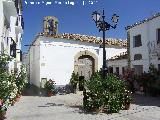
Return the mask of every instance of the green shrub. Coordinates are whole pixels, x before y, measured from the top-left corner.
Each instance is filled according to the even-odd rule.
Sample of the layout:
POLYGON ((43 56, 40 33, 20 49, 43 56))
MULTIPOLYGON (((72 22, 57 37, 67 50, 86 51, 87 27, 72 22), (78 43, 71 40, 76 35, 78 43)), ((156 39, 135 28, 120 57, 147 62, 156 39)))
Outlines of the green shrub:
POLYGON ((160 86, 159 88, 160 84, 160 71, 157 70, 153 64, 150 64, 149 68, 149 72, 148 73, 144 73, 136 78, 136 80, 139 86, 143 86, 143 88, 146 96, 147 93, 151 95, 152 96, 158 96, 156 95, 160 94, 160 86))
POLYGON ((54 93, 55 91, 55 81, 54 81, 50 79, 50 80, 45 83, 44 88, 48 91, 46 92, 50 92, 54 93))
POLYGON ((27 76, 25 67, 22 65, 20 71, 16 76, 16 78, 15 82, 17 87, 18 87, 18 92, 20 95, 25 86, 27 82, 27 76))
POLYGON ((77 85, 79 82, 79 77, 78 73, 75 73, 74 70, 71 76, 70 83, 72 85, 73 89, 76 89, 77 85))
POLYGON ((106 78, 107 79, 103 79, 99 73, 98 71, 91 76, 90 80, 86 81, 85 83, 86 89, 87 87, 86 99, 83 104, 85 109, 87 110, 91 110, 95 108, 100 109, 102 108, 106 110, 106 112, 111 113, 115 112, 119 112, 119 110, 123 109, 123 105, 124 105, 126 100, 131 101, 128 97, 130 96, 125 92, 129 90, 126 90, 126 88, 124 82, 114 75, 113 74, 109 74, 106 78))
POLYGON ((18 92, 21 92, 23 88, 26 81, 26 74, 24 70, 24 67, 22 67, 20 72, 16 74, 15 75, 12 71, 11 74, 8 69, 8 63, 13 60, 12 59, 10 56, 3 54, 1 54, 0 57, 0 100, 3 101, 3 106, 0 107, 0 111, 2 111, 7 110, 7 109, 11 104, 12 100, 14 100, 18 92))
POLYGON ((0 98, 3 102, 3 105, 0 110, 2 111, 7 109, 9 106, 10 104, 11 106, 11 100, 16 97, 16 96, 18 89, 15 82, 16 81, 16 77, 13 73, 9 73, 8 70, 7 66, 8 66, 9 61, 13 60, 7 55, 3 54, 4 55, 0 55, 0 98))

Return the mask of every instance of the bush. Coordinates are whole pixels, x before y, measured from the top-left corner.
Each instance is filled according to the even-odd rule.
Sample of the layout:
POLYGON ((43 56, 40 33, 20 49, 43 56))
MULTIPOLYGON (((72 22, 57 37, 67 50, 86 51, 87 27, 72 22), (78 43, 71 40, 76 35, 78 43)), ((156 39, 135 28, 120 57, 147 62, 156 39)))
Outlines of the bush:
POLYGON ((91 110, 95 108, 99 109, 103 109, 106 110, 107 113, 119 112, 119 110, 123 109, 123 107, 126 101, 130 102, 131 100, 131 96, 125 92, 127 91, 124 82, 116 77, 115 75, 110 74, 105 78, 107 79, 103 79, 99 73, 98 71, 91 76, 90 80, 86 81, 85 84, 85 85, 87 89, 86 95, 86 99, 83 104, 85 109, 87 110, 91 110))
POLYGON ((156 95, 160 94, 160 86, 159 88, 160 84, 160 72, 156 69, 154 65, 150 64, 149 71, 148 73, 144 73, 137 78, 136 80, 138 84, 138 85, 143 87, 143 92, 144 90, 146 96, 147 92, 149 94, 152 96, 158 96, 156 95))
POLYGON ((54 93, 55 91, 55 81, 54 81, 50 79, 50 80, 45 83, 44 88, 48 91, 46 92, 50 92, 54 93))
POLYGON ((9 61, 12 60, 8 55, 3 54, 3 55, 0 56, 0 98, 3 102, 3 106, 1 106, 1 109, 2 111, 7 109, 11 103, 12 101, 16 96, 18 89, 15 82, 16 78, 16 77, 13 73, 9 73, 8 70, 7 66, 8 66, 9 61))
POLYGON ((27 76, 26 71, 24 66, 22 64, 20 72, 16 75, 16 82, 15 80, 16 85, 18 88, 18 94, 22 94, 21 93, 27 83, 27 76))
POLYGON ((79 77, 78 73, 76 74, 73 70, 72 76, 71 74, 70 85, 74 87, 73 88, 75 91, 77 87, 77 85, 79 82, 79 77))
POLYGON ((18 91, 20 92, 23 88, 25 83, 24 83, 26 75, 26 74, 22 68, 20 72, 21 73, 15 74, 12 72, 10 73, 8 70, 8 63, 13 59, 10 56, 3 54, 1 55, 0 56, 0 100, 3 101, 3 105, 1 106, 0 107, 0 111, 8 110, 6 109, 11 105, 12 101, 16 98, 18 91))

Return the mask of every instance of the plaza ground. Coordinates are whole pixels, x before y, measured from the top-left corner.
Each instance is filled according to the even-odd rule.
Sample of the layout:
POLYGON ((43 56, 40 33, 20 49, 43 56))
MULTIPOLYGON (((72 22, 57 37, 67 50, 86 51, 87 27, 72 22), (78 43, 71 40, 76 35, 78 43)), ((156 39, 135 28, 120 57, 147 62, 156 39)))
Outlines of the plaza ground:
POLYGON ((87 113, 82 110, 82 102, 83 96, 81 91, 76 94, 58 95, 50 97, 44 97, 36 95, 34 95, 22 96, 19 102, 18 102, 13 106, 10 107, 7 112, 7 119, 5 120, 160 120, 160 97, 153 97, 137 95, 134 95, 134 99, 129 110, 121 110, 120 113, 107 114, 103 113, 95 114, 91 113, 87 113))

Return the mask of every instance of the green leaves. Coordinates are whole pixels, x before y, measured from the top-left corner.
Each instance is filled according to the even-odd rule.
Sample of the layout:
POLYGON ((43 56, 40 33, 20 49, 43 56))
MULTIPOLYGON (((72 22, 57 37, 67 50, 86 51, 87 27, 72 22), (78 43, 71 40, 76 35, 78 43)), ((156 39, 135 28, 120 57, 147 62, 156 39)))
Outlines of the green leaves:
POLYGON ((0 73, 5 72, 6 72, 7 68, 8 61, 12 59, 7 55, 3 54, 4 55, 0 55, 0 73))
POLYGON ((26 81, 26 74, 22 67, 20 73, 15 74, 13 73, 9 73, 8 68, 8 63, 13 59, 9 56, 4 54, 1 55, 0 56, 0 99, 3 100, 3 105, 4 106, 0 107, 0 111, 6 110, 9 106, 11 104, 11 100, 13 100, 16 96, 18 92, 18 91, 22 91, 23 88, 26 81))
POLYGON ((20 72, 18 73, 16 77, 16 81, 15 82, 18 88, 18 92, 21 93, 27 82, 27 76, 26 71, 24 66, 22 64, 20 72))
POLYGON ((70 84, 75 88, 79 81, 79 77, 78 73, 76 74, 73 70, 72 76, 71 74, 70 84))
POLYGON ((90 79, 91 80, 85 81, 85 85, 87 88, 87 99, 88 100, 84 101, 84 108, 88 110, 91 110, 95 108, 101 109, 100 108, 106 109, 106 112, 109 113, 115 112, 119 112, 119 110, 121 110, 124 104, 124 102, 129 101, 127 102, 131 101, 131 95, 127 94, 126 92, 126 88, 124 82, 121 80, 116 76, 112 74, 110 74, 105 78, 107 79, 103 79, 99 73, 100 72, 95 72, 97 73, 94 73, 90 79))
POLYGON ((44 84, 45 89, 49 92, 50 91, 51 92, 55 92, 55 81, 54 81, 50 79, 51 80, 47 81, 45 85, 44 84))

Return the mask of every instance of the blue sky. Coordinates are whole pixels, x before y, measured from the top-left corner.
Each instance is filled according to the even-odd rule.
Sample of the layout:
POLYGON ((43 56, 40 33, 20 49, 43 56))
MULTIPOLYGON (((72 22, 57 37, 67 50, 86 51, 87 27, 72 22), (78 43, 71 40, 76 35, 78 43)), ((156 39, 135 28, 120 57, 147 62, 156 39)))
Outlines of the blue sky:
POLYGON ((93 0, 93 4, 91 4, 90 0, 23 0, 23 13, 25 26, 24 27, 24 32, 22 44, 22 50, 25 52, 29 48, 24 46, 24 45, 29 44, 33 41, 37 33, 42 32, 42 25, 44 16, 54 16, 58 18, 59 22, 59 29, 58 33, 74 33, 81 34, 98 36, 102 37, 102 33, 98 31, 96 27, 94 22, 91 17, 92 12, 96 10, 100 12, 102 12, 102 11, 104 7, 106 19, 105 20, 109 23, 111 23, 111 18, 114 13, 115 13, 120 16, 120 17, 117 28, 115 29, 110 29, 110 30, 106 32, 106 37, 108 37, 126 39, 126 35, 125 26, 130 25, 147 18, 158 12, 160 12, 160 1, 158 0, 93 0), (73 5, 69 4, 65 4, 65 1, 74 2, 75 4, 73 5), (56 1, 61 2, 63 3, 61 4, 56 4, 56 1), (46 5, 47 2, 50 2, 51 4, 46 5), (35 2, 32 5, 31 2, 35 2), (85 3, 84 5, 82 4, 85 3))

